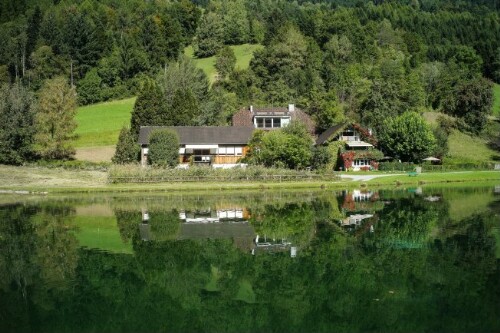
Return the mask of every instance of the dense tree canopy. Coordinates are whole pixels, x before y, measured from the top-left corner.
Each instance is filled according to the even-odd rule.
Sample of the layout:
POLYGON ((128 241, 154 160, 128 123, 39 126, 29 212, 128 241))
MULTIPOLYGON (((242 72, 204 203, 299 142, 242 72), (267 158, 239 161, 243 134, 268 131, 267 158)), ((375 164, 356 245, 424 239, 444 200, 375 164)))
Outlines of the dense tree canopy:
MULTIPOLYGON (((385 119, 409 112, 443 112, 457 118, 456 125, 462 130, 478 133, 484 130, 492 99, 489 80, 500 83, 500 11, 498 2, 465 0, 456 3, 444 0, 396 1, 320 0, 316 1, 233 0, 125 1, 105 0, 65 1, 5 0, 0 6, 0 37, 3 43, 0 53, 0 82, 21 84, 36 93, 47 80, 63 75, 77 91, 79 104, 84 104, 143 94, 152 79, 160 90, 155 93, 165 101, 146 102, 163 106, 150 108, 139 119, 134 115, 131 129, 135 136, 140 125, 187 124, 210 125, 227 124, 231 114, 244 105, 276 105, 297 104, 318 122, 318 132, 348 117, 381 133, 385 119), (215 65, 221 79, 211 85, 206 75, 182 54, 186 46, 192 46, 197 59, 217 55, 215 65), (253 55, 248 69, 239 68, 240 53, 237 67, 229 46, 261 42, 261 47, 253 55)), ((138 106, 145 101, 139 97, 138 106)))

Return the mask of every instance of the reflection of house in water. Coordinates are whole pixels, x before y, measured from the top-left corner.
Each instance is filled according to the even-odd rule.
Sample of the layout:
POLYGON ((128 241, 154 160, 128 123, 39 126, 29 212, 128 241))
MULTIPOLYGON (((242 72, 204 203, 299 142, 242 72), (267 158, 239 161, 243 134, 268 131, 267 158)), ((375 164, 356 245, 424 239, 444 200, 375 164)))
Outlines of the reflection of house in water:
POLYGON ((430 195, 432 196, 428 196, 423 199, 430 202, 435 202, 440 201, 441 197, 439 196, 434 196, 430 195))
POLYGON ((223 209, 213 210, 209 209, 205 210, 189 211, 180 211, 179 218, 186 223, 214 223, 228 221, 246 221, 249 215, 246 209, 238 208, 233 209, 223 209))
POLYGON ((346 211, 361 211, 372 210, 375 202, 377 202, 379 198, 378 192, 371 191, 367 190, 353 190, 351 191, 344 191, 343 198, 342 209, 346 211))
MULTIPOLYGON (((232 239, 234 244, 239 248, 246 251, 250 251, 254 247, 253 242, 255 235, 254 229, 244 217, 248 215, 245 209, 238 208, 234 209, 207 210, 185 211, 179 212, 180 231, 175 239, 181 240, 192 239, 232 239)), ((151 234, 150 225, 148 224, 149 218, 149 214, 143 210, 143 221, 140 225, 140 231, 141 239, 145 241, 154 239, 151 234)))
POLYGON ((151 232, 151 227, 149 223, 149 214, 146 210, 142 210, 142 221, 140 225, 139 226, 141 240, 146 241, 150 240, 152 239, 151 232))
MULTIPOLYGON (((340 221, 340 225, 349 231, 353 231, 361 227, 364 223, 363 221, 366 220, 370 219, 375 215, 371 214, 353 214, 340 221)), ((373 223, 368 222, 367 225, 366 225, 370 232, 374 232, 374 228, 373 223)))
POLYGON ((272 253, 290 251, 290 255, 292 258, 297 256, 297 247, 292 245, 292 243, 283 238, 282 239, 268 238, 265 236, 261 238, 258 234, 255 238, 255 246, 252 250, 252 255, 256 255, 256 254, 268 252, 272 253))
POLYGON ((355 215, 351 215, 341 221, 341 226, 348 226, 346 227, 353 226, 360 226, 363 220, 370 218, 374 216, 373 214, 353 214, 355 215))

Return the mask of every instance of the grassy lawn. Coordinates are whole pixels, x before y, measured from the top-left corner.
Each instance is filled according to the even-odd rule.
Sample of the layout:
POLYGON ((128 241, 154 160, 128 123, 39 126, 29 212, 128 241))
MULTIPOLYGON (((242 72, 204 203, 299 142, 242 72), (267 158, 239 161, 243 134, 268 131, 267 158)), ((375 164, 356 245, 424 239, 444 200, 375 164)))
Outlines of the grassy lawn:
POLYGON ((449 144, 449 156, 445 160, 446 163, 456 161, 462 163, 477 163, 494 161, 496 156, 498 159, 499 154, 487 146, 487 143, 484 139, 467 135, 458 131, 455 131, 450 134, 448 142, 449 144))
POLYGON ((377 178, 367 182, 352 182, 351 184, 355 183, 362 184, 364 183, 368 186, 385 186, 394 185, 398 186, 403 185, 420 186, 428 184, 447 183, 454 184, 458 186, 469 185, 473 182, 477 184, 481 183, 482 184, 490 183, 495 186, 500 180, 500 171, 473 171, 453 172, 437 173, 439 172, 427 173, 424 172, 416 177, 409 177, 407 173, 403 173, 399 175, 390 176, 377 178))
MULTIPOLYGON (((423 173, 416 177, 409 177, 406 173, 377 178, 369 181, 351 181, 347 180, 335 181, 294 181, 281 183, 276 181, 253 181, 243 182, 239 181, 213 182, 166 182, 135 184, 107 184, 107 172, 103 171, 68 170, 57 168, 0 166, 0 190, 14 191, 21 190, 40 192, 59 193, 86 192, 90 193, 105 192, 127 193, 134 192, 155 192, 188 191, 201 192, 254 190, 293 189, 325 189, 354 188, 362 186, 380 186, 391 187, 406 184, 414 186, 437 183, 448 183, 460 186, 483 183, 495 185, 500 183, 500 171, 432 173, 423 173)), ((387 174, 382 172, 373 172, 373 175, 382 175, 387 174)))
MULTIPOLYGON (((262 48, 263 46, 259 44, 244 44, 242 45, 230 46, 233 50, 235 54, 237 61, 235 67, 241 69, 245 69, 249 67, 250 60, 251 60, 255 51, 262 48)), ((215 56, 210 57, 206 58, 195 58, 194 51, 192 46, 185 47, 184 54, 193 59, 197 67, 203 70, 208 77, 210 82, 214 82, 216 78, 217 73, 214 66, 215 64, 215 56)))
POLYGON ((500 116, 500 84, 494 84, 493 93, 494 93, 493 108, 492 106, 493 111, 493 115, 500 116))
POLYGON ((75 142, 75 147, 87 147, 110 146, 116 144, 120 130, 125 125, 129 125, 132 110, 135 102, 135 98, 120 100, 96 104, 78 108, 76 119, 78 126, 76 130, 77 138, 75 142))

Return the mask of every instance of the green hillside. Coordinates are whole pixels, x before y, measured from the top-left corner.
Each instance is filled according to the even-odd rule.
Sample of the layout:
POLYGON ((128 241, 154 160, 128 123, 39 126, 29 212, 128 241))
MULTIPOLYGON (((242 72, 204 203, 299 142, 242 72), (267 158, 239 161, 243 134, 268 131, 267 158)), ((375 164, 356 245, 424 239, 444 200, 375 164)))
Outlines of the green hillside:
POLYGON ((77 135, 75 142, 75 147, 91 147, 115 145, 117 141, 120 130, 124 125, 129 125, 131 114, 135 101, 135 97, 126 99, 90 105, 78 108, 76 118, 78 126, 75 132, 77 135))
POLYGON ((500 84, 494 84, 494 88, 493 93, 494 93, 493 106, 493 115, 500 116, 500 84))
POLYGON ((450 135, 448 140, 449 146, 449 150, 448 157, 445 162, 474 163, 497 161, 500 157, 499 153, 489 148, 488 143, 485 139, 478 137, 474 137, 455 130, 450 135))
MULTIPOLYGON (((95 147, 115 145, 118 138, 119 132, 123 125, 129 125, 131 112, 136 98, 129 98, 127 99, 107 102, 90 105, 78 108, 76 119, 78 126, 76 131, 77 137, 75 141, 75 147, 79 148, 86 147, 95 147)), ((243 44, 245 45, 231 46, 235 53, 237 59, 236 68, 247 69, 254 52, 263 47, 258 44, 243 44)), ((212 57, 200 59, 194 58, 192 45, 185 49, 185 54, 193 59, 197 67, 201 68, 213 82, 217 74, 214 66, 216 57, 212 57)))
MULTIPOLYGON (((230 46, 233 50, 237 60, 235 68, 239 69, 247 69, 255 51, 259 49, 263 48, 263 46, 259 44, 245 44, 241 45, 230 46)), ((189 57, 193 59, 197 67, 203 70, 210 80, 210 82, 214 82, 217 74, 215 67, 215 56, 206 58, 195 58, 194 51, 192 46, 189 46, 184 49, 184 54, 189 57)))

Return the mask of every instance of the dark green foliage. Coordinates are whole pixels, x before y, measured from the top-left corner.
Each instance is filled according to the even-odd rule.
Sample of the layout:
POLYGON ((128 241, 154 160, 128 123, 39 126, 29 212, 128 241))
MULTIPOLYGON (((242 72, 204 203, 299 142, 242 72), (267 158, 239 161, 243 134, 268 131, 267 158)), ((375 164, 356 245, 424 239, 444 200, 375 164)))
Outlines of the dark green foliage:
POLYGON ((27 35, 26 46, 26 54, 28 58, 35 49, 36 45, 39 35, 42 19, 42 14, 39 6, 36 6, 34 11, 31 17, 29 18, 28 23, 26 35, 27 35))
POLYGON ((434 151, 432 152, 432 156, 436 157, 442 160, 443 156, 444 158, 448 152, 449 148, 448 143, 448 134, 447 130, 440 126, 437 127, 433 129, 433 134, 436 140, 436 145, 434 151))
POLYGON ((238 107, 239 105, 237 99, 236 94, 227 92, 225 89, 220 86, 214 86, 211 90, 209 99, 202 108, 198 124, 207 126, 230 125, 231 121, 231 116, 238 111, 238 107))
POLYGON ((88 72, 83 79, 78 82, 77 93, 78 91, 78 101, 80 105, 85 105, 95 103, 101 101, 102 84, 102 80, 98 73, 97 69, 94 68, 88 72))
POLYGON ((134 139, 134 137, 129 128, 124 126, 121 130, 119 136, 118 141, 116 147, 115 153, 111 161, 116 164, 121 164, 134 163, 138 161, 140 149, 138 143, 134 139))
POLYGON ((194 52, 196 56, 201 58, 210 56, 214 55, 219 51, 223 44, 223 32, 224 34, 221 18, 220 16, 211 12, 209 12, 202 17, 194 42, 194 52))
POLYGON ((65 21, 62 27, 62 31, 64 31, 63 39, 64 43, 61 51, 68 55, 73 65, 74 75, 78 78, 83 78, 85 74, 91 67, 95 66, 102 55, 109 45, 105 31, 102 27, 89 16, 79 11, 74 11, 68 10, 65 14, 65 21))
POLYGON ((225 124, 232 111, 243 105, 285 105, 292 102, 305 110, 318 122, 318 129, 323 130, 347 117, 380 132, 385 119, 409 112, 444 111, 457 117, 456 126, 461 130, 478 133, 485 127, 489 94, 476 83, 482 76, 498 82, 500 77, 500 30, 498 4, 491 1, 447 1, 419 0, 366 2, 353 0, 318 1, 184 0, 175 1, 105 0, 99 1, 5 0, 0 5, 0 82, 21 82, 34 91, 39 90, 45 80, 61 75, 67 77, 78 89, 80 104, 138 95, 148 77, 156 77, 164 101, 151 101, 141 116, 134 115, 131 128, 135 136, 140 125, 155 124, 225 124), (197 58, 218 54, 216 67, 222 79, 215 85, 223 88, 213 94, 205 74, 184 58, 175 61, 189 43, 193 45, 197 58), (248 70, 234 69, 234 58, 225 46, 248 42, 261 42, 265 47, 255 53, 248 70), (177 106, 187 114, 178 116, 177 106))
POLYGON ((233 71, 236 63, 236 57, 233 50, 229 46, 225 46, 217 53, 216 58, 215 67, 217 70, 219 75, 223 79, 233 71))
POLYGON ((5 164, 20 164, 33 158, 34 156, 33 147, 35 131, 35 98, 27 89, 20 84, 15 84, 11 86, 3 84, 0 88, 0 125, 0 163, 5 164))
POLYGON ((181 28, 179 22, 167 16, 168 17, 149 16, 143 22, 141 33, 141 39, 143 47, 153 68, 160 68, 166 65, 169 59, 175 59, 179 54, 181 42, 181 28))
POLYGON ((173 98, 172 103, 167 112, 162 115, 161 122, 162 124, 176 126, 192 126, 198 124, 198 117, 200 113, 200 107, 193 93, 189 90, 180 89, 175 92, 173 98))
POLYGON ((315 146, 313 149, 312 160, 311 165, 313 169, 321 169, 328 165, 331 162, 332 158, 331 154, 327 146, 315 146))
POLYGON ((460 126, 465 130, 477 133, 481 132, 484 128, 487 122, 488 115, 490 115, 493 96, 493 84, 488 80, 483 78, 480 78, 458 83, 453 92, 445 102, 443 106, 444 111, 449 114, 461 118, 460 126))
POLYGON ((149 143, 149 152, 148 157, 151 164, 160 166, 169 167, 175 167, 179 162, 179 138, 177 133, 171 130, 155 130, 150 134, 149 143))
POLYGON ((160 119, 165 116, 165 111, 166 109, 164 99, 160 89, 156 83, 151 80, 147 80, 141 90, 134 105, 131 117, 131 128, 130 130, 135 140, 137 140, 139 132, 141 126, 147 126, 160 125, 160 119))

